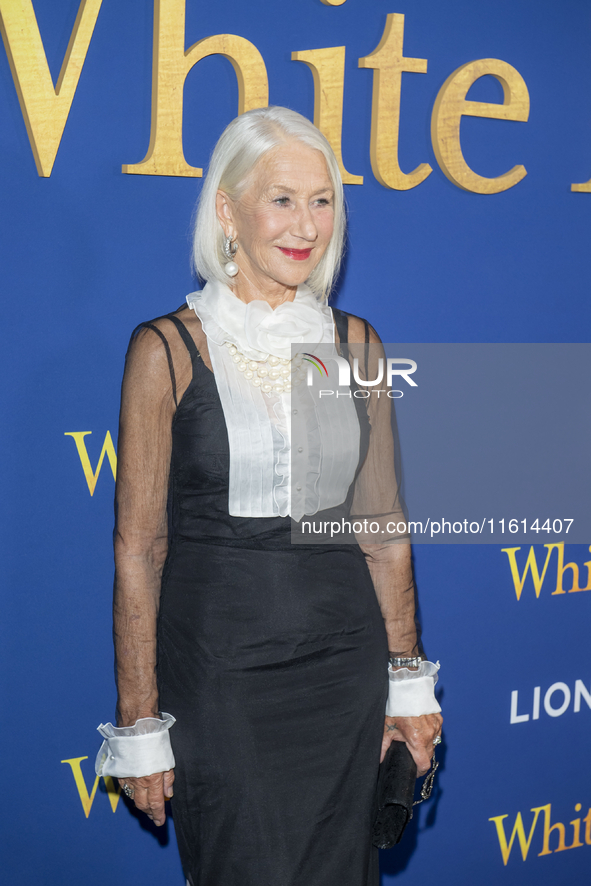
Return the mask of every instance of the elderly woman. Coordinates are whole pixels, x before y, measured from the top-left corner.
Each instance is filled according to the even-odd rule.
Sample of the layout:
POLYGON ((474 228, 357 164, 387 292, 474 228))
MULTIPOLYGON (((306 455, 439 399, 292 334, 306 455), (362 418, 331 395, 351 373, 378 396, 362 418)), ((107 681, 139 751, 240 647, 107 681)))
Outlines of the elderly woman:
POLYGON ((290 478, 291 344, 313 342, 338 348, 380 341, 366 322, 325 305, 342 256, 344 233, 343 191, 336 160, 325 138, 309 121, 291 110, 274 107, 250 111, 230 123, 216 146, 203 187, 195 224, 194 263, 206 286, 177 311, 139 326, 127 354, 122 394, 117 487, 115 622, 118 691, 117 724, 99 727, 106 740, 97 760, 98 771, 118 776, 124 792, 159 826, 165 822, 165 799, 171 799, 184 873, 190 886, 372 886, 378 882, 377 851, 371 847, 372 807, 379 761, 392 740, 406 741, 421 774, 427 771, 441 726, 431 672, 422 670, 409 544, 292 544, 290 478), (408 667, 389 685, 388 657, 393 667, 408 667))

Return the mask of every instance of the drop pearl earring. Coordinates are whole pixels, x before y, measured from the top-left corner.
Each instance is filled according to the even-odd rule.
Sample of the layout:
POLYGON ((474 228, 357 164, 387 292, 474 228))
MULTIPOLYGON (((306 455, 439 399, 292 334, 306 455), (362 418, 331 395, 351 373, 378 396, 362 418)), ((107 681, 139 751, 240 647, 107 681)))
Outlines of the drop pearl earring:
POLYGON ((224 270, 227 275, 234 278, 239 272, 239 267, 233 260, 238 248, 237 242, 233 247, 231 234, 225 237, 223 245, 223 250, 224 254, 229 260, 224 266, 224 270))

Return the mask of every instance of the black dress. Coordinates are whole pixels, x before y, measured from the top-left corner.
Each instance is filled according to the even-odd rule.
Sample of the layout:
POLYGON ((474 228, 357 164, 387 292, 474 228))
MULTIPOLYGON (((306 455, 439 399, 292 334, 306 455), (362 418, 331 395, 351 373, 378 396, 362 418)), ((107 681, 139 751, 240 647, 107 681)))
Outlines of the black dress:
MULTIPOLYGON (((241 518, 228 514, 229 445, 224 417, 213 373, 206 367, 185 324, 170 314, 190 354, 194 374, 173 419, 169 507, 169 554, 164 568, 158 623, 158 683, 160 709, 173 714, 177 721, 170 734, 176 761, 173 816, 184 871, 190 886, 377 886, 379 878, 377 851, 371 847, 372 801, 379 761, 387 690, 388 644, 382 615, 363 553, 357 545, 291 545, 289 518, 241 518)), ((334 311, 342 341, 346 336, 346 315, 334 311)))

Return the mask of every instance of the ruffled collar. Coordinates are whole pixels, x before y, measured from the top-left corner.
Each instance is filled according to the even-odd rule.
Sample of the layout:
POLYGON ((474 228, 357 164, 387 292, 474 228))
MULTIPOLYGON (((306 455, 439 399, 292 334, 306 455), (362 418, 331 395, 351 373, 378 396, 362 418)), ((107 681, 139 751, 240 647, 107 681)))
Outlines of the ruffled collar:
POLYGON ((258 361, 265 360, 270 355, 288 359, 292 357, 292 345, 328 342, 334 342, 334 328, 331 308, 320 304, 310 289, 305 285, 299 286, 293 301, 284 303, 273 310, 265 300, 256 300, 246 304, 239 300, 225 284, 215 280, 206 283, 203 290, 187 295, 187 303, 200 319, 205 333, 209 339, 220 345, 230 340, 247 358, 258 361))

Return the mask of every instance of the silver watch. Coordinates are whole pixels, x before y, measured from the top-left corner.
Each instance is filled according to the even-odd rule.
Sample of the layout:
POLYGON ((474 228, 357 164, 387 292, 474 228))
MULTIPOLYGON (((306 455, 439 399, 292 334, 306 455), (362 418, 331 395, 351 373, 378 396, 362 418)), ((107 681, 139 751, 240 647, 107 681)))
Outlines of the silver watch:
POLYGON ((418 668, 423 660, 423 656, 409 657, 398 657, 392 656, 389 658, 389 662, 392 667, 397 667, 418 668))

